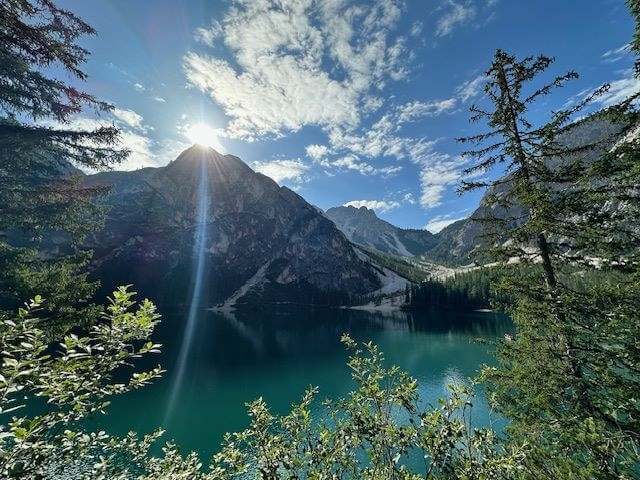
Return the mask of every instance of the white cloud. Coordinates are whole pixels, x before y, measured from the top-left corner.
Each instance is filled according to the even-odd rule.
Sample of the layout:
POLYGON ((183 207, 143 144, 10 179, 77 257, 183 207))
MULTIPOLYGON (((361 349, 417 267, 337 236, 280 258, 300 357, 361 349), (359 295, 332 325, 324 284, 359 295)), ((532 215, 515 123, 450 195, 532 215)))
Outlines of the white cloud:
POLYGON ((402 197, 403 202, 411 205, 417 204, 414 196, 413 193, 407 192, 409 193, 405 193, 402 197))
POLYGON ((431 208, 440 205, 447 188, 459 182, 462 177, 461 168, 464 163, 463 159, 459 157, 452 157, 446 154, 435 154, 434 152, 429 160, 424 162, 420 177, 421 191, 420 204, 425 208, 431 208))
POLYGON ((379 175, 385 177, 393 176, 402 170, 401 166, 376 167, 362 160, 357 155, 349 154, 339 158, 330 160, 319 160, 320 165, 328 169, 349 170, 355 171, 363 175, 379 175))
POLYGON ((400 203, 396 201, 390 200, 355 200, 347 202, 343 206, 351 206, 357 208, 365 207, 369 209, 374 210, 377 212, 386 212, 400 207, 400 203))
POLYGON ((605 94, 598 97, 596 101, 605 107, 614 105, 625 100, 631 96, 640 92, 640 79, 635 77, 632 70, 628 70, 626 73, 626 77, 610 82, 610 88, 605 94))
POLYGON ((443 8, 446 10, 445 14, 438 20, 435 34, 439 37, 449 35, 456 26, 464 24, 468 22, 474 18, 476 14, 476 9, 469 2, 465 3, 458 3, 452 0, 447 0, 443 8))
POLYGON ((610 50, 604 53, 602 57, 605 61, 611 63, 616 62, 620 60, 630 53, 630 44, 626 44, 618 48, 610 50))
POLYGON ((462 102, 467 102, 468 100, 477 96, 481 93, 486 82, 486 76, 482 74, 458 86, 455 90, 456 95, 459 97, 462 102))
POLYGON ((235 66, 223 59, 191 52, 186 55, 184 65, 189 84, 209 94, 231 119, 226 131, 230 136, 248 139, 266 135, 278 136, 310 124, 326 128, 333 126, 358 126, 361 120, 360 113, 363 104, 373 90, 383 87, 387 80, 402 78, 405 74, 406 46, 401 38, 392 40, 390 31, 400 18, 400 0, 377 0, 370 5, 335 0, 318 3, 311 0, 266 0, 256 1, 236 0, 221 22, 220 36, 232 54, 235 66))
POLYGON ((425 229, 430 231, 432 233, 436 234, 449 225, 467 217, 453 217, 449 215, 440 215, 432 218, 429 221, 425 226, 425 229))
POLYGON ((377 110, 382 107, 384 103, 383 99, 377 96, 370 95, 365 97, 363 107, 366 113, 373 112, 377 110))
MULTIPOLYGON (((128 125, 117 124, 120 129, 119 143, 112 147, 126 149, 130 151, 130 155, 121 163, 112 167, 117 170, 132 170, 140 168, 158 165, 154 157, 152 150, 153 141, 137 130, 130 129, 128 125)), ((102 119, 82 117, 76 117, 71 121, 62 125, 58 123, 53 123, 48 125, 57 128, 65 128, 73 130, 79 130, 88 131, 107 126, 113 126, 112 122, 102 119)))
MULTIPOLYGON (((113 170, 133 170, 148 167, 156 167, 165 165, 176 158, 184 150, 191 146, 176 139, 167 139, 160 141, 154 140, 145 134, 154 128, 145 125, 143 117, 132 110, 122 109, 114 109, 112 119, 81 117, 76 117, 69 122, 64 124, 57 122, 43 122, 44 125, 55 128, 89 131, 104 127, 116 126, 120 129, 119 142, 111 147, 130 150, 129 156, 121 163, 113 166, 113 170)), ((87 170, 88 174, 96 172, 87 170)))
POLYGON ((405 104, 399 107, 399 116, 398 120, 401 122, 408 122, 424 116, 433 117, 452 110, 456 107, 457 101, 454 97, 449 99, 427 102, 417 101, 413 101, 405 104))
POLYGON ((157 96, 152 98, 157 102, 162 103, 166 103, 166 99, 165 99, 162 97, 157 96))
MULTIPOLYGON (((632 96, 640 92, 640 79, 636 78, 633 69, 627 69, 618 72, 622 77, 610 82, 608 90, 594 98, 594 103, 603 108, 612 106, 622 102, 628 99, 632 96)), ((562 107, 564 109, 569 108, 586 99, 593 94, 596 89, 593 87, 589 87, 569 97, 562 107)))
POLYGON ((252 165, 255 170, 271 178, 278 183, 288 180, 295 182, 299 182, 303 180, 305 173, 309 170, 309 166, 304 164, 301 160, 297 159, 293 160, 277 159, 266 162, 256 162, 252 165))
POLYGON ((408 159, 414 162, 419 162, 431 149, 435 142, 420 138, 403 137, 396 134, 403 122, 399 119, 399 112, 386 113, 368 129, 361 133, 357 133, 352 130, 337 128, 332 129, 329 134, 330 143, 335 151, 346 151, 358 155, 370 158, 383 157, 393 157, 399 160, 408 159))
MULTIPOLYGON (((402 137, 397 134, 403 123, 419 113, 438 111, 431 107, 426 109, 421 102, 417 108, 403 106, 390 113, 385 114, 366 131, 361 134, 335 128, 329 135, 332 151, 349 153, 337 161, 340 165, 359 171, 364 175, 382 173, 369 164, 362 165, 362 158, 392 157, 398 160, 406 159, 419 166, 420 170, 419 176, 421 192, 419 203, 424 208, 432 208, 440 204, 447 190, 461 179, 461 170, 465 160, 435 151, 436 142, 425 138, 402 137)), ((455 101, 444 101, 445 109, 450 107, 455 101)), ((324 164, 329 164, 331 160, 324 160, 324 164)))
POLYGON ((411 28, 410 31, 410 35, 413 37, 417 37, 421 35, 424 27, 424 23, 418 21, 413 23, 411 28))
POLYGON ((147 137, 129 130, 122 130, 121 137, 122 146, 131 152, 125 161, 116 167, 117 170, 131 170, 158 165, 152 150, 152 141, 147 137))
POLYGON ((136 90, 140 92, 144 92, 146 89, 143 84, 138 83, 134 83, 133 86, 136 90))
MULTIPOLYGON (((406 103, 381 116, 371 127, 359 133, 351 129, 335 127, 329 133, 329 139, 331 146, 331 151, 349 157, 362 157, 374 159, 381 157, 391 157, 397 160, 407 160, 419 164, 429 163, 439 156, 434 156, 433 148, 436 142, 428 139, 402 136, 398 134, 404 124, 425 116, 435 116, 451 110, 457 105, 457 99, 450 99, 426 102, 416 101, 406 103)), ((362 168, 360 173, 367 174, 366 170, 379 172, 385 169, 362 168)))
POLYGON ((306 147, 306 152, 309 157, 317 161, 323 158, 327 155, 328 151, 328 147, 324 145, 315 144, 311 144, 306 147))
POLYGON ((123 122, 129 126, 137 129, 141 129, 142 125, 143 117, 137 113, 132 110, 115 108, 112 113, 115 117, 123 122))
POLYGON ((192 146, 191 144, 178 139, 166 139, 159 142, 155 142, 153 146, 153 159, 156 166, 161 166, 166 165, 177 158, 182 152, 192 146))
POLYGON ((194 36, 195 40, 204 44, 208 46, 213 47, 216 39, 220 37, 222 33, 222 27, 219 22, 213 21, 209 27, 202 27, 195 30, 194 36))
MULTIPOLYGON (((452 111, 479 91, 479 81, 467 82, 453 98, 433 101, 411 101, 399 106, 385 90, 391 82, 406 78, 413 58, 407 39, 421 34, 422 24, 415 22, 403 37, 394 32, 400 20, 404 1, 397 0, 230 0, 231 6, 219 23, 196 32, 197 39, 207 45, 224 46, 228 51, 224 57, 211 53, 189 52, 184 59, 184 69, 189 85, 207 93, 230 119, 225 129, 224 135, 251 141, 261 137, 279 137, 309 126, 319 127, 328 137, 326 144, 314 144, 306 146, 306 155, 331 176, 343 170, 367 175, 390 176, 399 173, 403 165, 379 165, 383 158, 412 162, 421 172, 421 195, 418 201, 427 208, 438 204, 453 181, 450 177, 459 178, 457 161, 433 151, 436 142, 425 137, 407 137, 400 131, 407 122, 452 111), (433 178, 432 172, 439 172, 440 178, 433 178)), ((446 35, 454 28, 472 19, 476 11, 468 2, 448 0, 438 24, 438 35, 446 35)), ((278 165, 276 176, 285 171, 283 165, 278 165)))

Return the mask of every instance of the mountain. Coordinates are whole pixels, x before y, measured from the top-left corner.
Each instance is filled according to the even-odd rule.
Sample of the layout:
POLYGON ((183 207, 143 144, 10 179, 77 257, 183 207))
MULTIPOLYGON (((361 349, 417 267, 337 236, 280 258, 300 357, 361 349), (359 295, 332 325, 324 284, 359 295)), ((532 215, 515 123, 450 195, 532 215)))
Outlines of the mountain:
POLYGON ((437 238, 427 230, 401 229, 377 217, 374 211, 365 207, 356 208, 352 206, 341 206, 328 209, 325 213, 351 241, 357 244, 373 248, 384 253, 401 256, 412 256, 421 255, 429 251, 437 245, 437 238))
POLYGON ((470 254, 479 245, 479 239, 482 235, 482 225, 475 220, 486 215, 486 199, 483 198, 479 207, 469 218, 457 221, 435 234, 426 230, 408 229, 402 229, 377 217, 374 211, 365 207, 356 208, 351 206, 341 206, 328 209, 325 213, 352 242, 391 255, 402 257, 419 257, 424 260, 446 265, 463 265, 471 262, 470 254))
POLYGON ((204 296, 210 305, 270 301, 295 301, 307 303, 340 303, 348 295, 366 294, 381 287, 380 274, 353 246, 331 221, 296 193, 252 169, 235 156, 220 154, 209 148, 193 146, 167 166, 127 172, 105 172, 85 177, 86 185, 110 187, 110 191, 104 200, 108 212, 104 228, 91 239, 89 246, 94 249, 93 272, 108 290, 117 284, 134 283, 141 291, 152 294, 160 300, 183 301, 194 284, 194 272, 199 272, 204 296))
MULTIPOLYGON (((427 261, 448 265, 465 265, 479 259, 474 256, 487 240, 488 227, 481 220, 494 218, 512 220, 516 224, 527 216, 521 205, 514 204, 507 208, 490 201, 491 196, 498 198, 507 194, 511 186, 508 175, 488 190, 482 198, 477 209, 467 218, 453 223, 434 235, 425 230, 407 230, 399 228, 377 217, 375 212, 364 207, 358 208, 344 206, 328 209, 326 214, 345 234, 353 242, 388 254, 406 257, 418 256, 427 261)), ((558 140, 568 148, 577 148, 594 144, 594 148, 582 151, 574 158, 551 158, 548 165, 553 169, 563 162, 578 161, 587 164, 597 158, 619 140, 624 125, 613 123, 605 117, 596 115, 577 122, 569 126, 558 140)))
MULTIPOLYGON (((467 264, 474 259, 474 255, 486 242, 487 227, 482 223, 482 219, 490 219, 494 218, 512 221, 516 225, 526 217, 527 213, 522 206, 515 203, 507 208, 490 201, 490 197, 499 198, 505 196, 512 187, 509 176, 505 176, 484 194, 477 209, 467 218, 456 222, 446 227, 436 235, 438 245, 425 255, 431 261, 450 264, 467 264)), ((549 160, 549 167, 556 168, 563 163, 576 162, 587 165, 599 157, 620 139, 626 127, 621 123, 613 123, 608 118, 598 115, 594 115, 568 126, 557 141, 569 149, 573 148, 577 150, 585 146, 592 145, 593 147, 564 158, 553 158, 549 160)))

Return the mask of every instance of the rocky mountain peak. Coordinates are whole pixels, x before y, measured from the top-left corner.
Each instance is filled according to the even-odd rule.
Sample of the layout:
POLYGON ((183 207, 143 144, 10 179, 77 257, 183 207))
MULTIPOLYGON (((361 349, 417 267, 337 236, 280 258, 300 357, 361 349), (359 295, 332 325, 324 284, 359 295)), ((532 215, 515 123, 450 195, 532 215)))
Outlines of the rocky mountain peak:
POLYGON ((364 246, 374 248, 385 253, 403 256, 412 256, 424 254, 433 247, 435 243, 434 236, 426 230, 411 230, 399 228, 381 219, 376 215, 375 211, 364 206, 358 208, 351 206, 341 206, 328 209, 326 214, 351 241, 364 246))
POLYGON ((213 303, 232 301, 241 303, 252 299, 260 301, 291 301, 319 303, 348 294, 365 294, 378 288, 380 283, 375 270, 358 256, 353 247, 331 221, 297 194, 252 169, 236 156, 222 154, 209 147, 192 146, 165 167, 127 172, 108 172, 87 177, 87 183, 110 186, 111 190, 106 200, 110 209, 105 228, 94 240, 96 255, 93 264, 107 289, 114 284, 133 283, 149 290, 162 286, 171 290, 171 298, 179 297, 188 291, 194 251, 194 238, 204 232, 206 256, 207 297, 213 303))
POLYGON ((335 207, 338 208, 346 208, 348 211, 364 217, 378 218, 374 210, 369 208, 365 206, 356 207, 351 205, 346 205, 342 207, 335 207))
POLYGON ((221 154, 211 147, 199 145, 193 145, 185 150, 165 168, 169 175, 187 176, 192 175, 200 176, 203 161, 205 167, 211 179, 224 183, 236 180, 240 177, 255 174, 251 168, 239 158, 235 156, 226 154, 221 154))

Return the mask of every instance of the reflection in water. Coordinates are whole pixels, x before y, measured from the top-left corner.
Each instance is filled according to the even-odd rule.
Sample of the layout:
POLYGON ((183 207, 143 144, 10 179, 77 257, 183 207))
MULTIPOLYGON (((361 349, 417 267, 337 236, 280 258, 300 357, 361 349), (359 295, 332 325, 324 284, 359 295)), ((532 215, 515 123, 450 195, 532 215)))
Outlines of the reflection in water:
POLYGON ((175 364, 172 389, 167 404, 163 426, 169 421, 174 410, 177 397, 183 382, 193 337, 202 308, 202 302, 204 275, 206 264, 207 225, 209 202, 208 162, 203 158, 200 163, 201 167, 197 196, 196 219, 197 223, 194 230, 194 265, 192 283, 192 290, 186 325, 183 335, 179 355, 175 364))
MULTIPOLYGON (((196 321, 190 324, 194 314, 191 308, 187 312, 162 308, 163 320, 155 337, 164 346, 160 362, 168 371, 165 378, 148 387, 115 399, 108 417, 98 418, 98 427, 119 435, 133 430, 146 434, 164 423, 168 439, 173 439, 184 449, 198 451, 205 460, 218 449, 224 433, 241 430, 247 425, 246 403, 262 395, 274 413, 286 413, 310 384, 320 388, 320 399, 341 397, 354 388, 346 364, 347 354, 340 342, 340 336, 346 332, 359 341, 371 340, 380 346, 390 364, 397 364, 418 380, 423 403, 431 404, 446 393, 446 383, 462 381, 474 375, 481 364, 493 362, 488 343, 475 343, 475 339, 492 340, 510 329, 510 323, 502 317, 487 313, 465 315, 436 312, 399 313, 388 315, 344 309, 280 308, 276 310, 244 311, 227 314, 199 310, 196 321), (174 406, 171 415, 164 414, 168 401, 174 406), (182 346, 176 342, 184 331, 182 346)), ((490 421, 489 410, 479 391, 473 420, 486 426, 490 421)), ((148 361, 154 365, 159 360, 155 358, 148 361)))

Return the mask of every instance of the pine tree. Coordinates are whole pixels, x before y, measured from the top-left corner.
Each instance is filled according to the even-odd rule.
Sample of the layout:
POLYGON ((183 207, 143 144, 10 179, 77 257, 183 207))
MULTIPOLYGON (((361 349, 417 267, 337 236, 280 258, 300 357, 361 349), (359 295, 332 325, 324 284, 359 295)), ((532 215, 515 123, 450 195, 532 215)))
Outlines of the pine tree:
POLYGON ((488 251, 502 261, 517 258, 522 267, 508 270, 497 285, 517 326, 517 334, 499 349, 500 368, 483 370, 496 406, 511 422, 509 429, 511 442, 530 445, 525 478, 624 478, 633 471, 638 445, 638 405, 632 399, 640 387, 638 372, 640 360, 632 343, 637 336, 637 287, 630 277, 620 277, 614 270, 628 270, 638 251, 631 241, 633 237, 634 186, 638 186, 637 166, 630 169, 635 152, 624 158, 615 142, 630 131, 635 121, 630 111, 632 100, 572 124, 574 116, 608 88, 604 86, 569 109, 552 113, 548 121, 537 126, 526 116, 531 104, 578 76, 574 71, 555 78, 535 89, 529 85, 552 64, 552 59, 543 56, 521 60, 499 50, 488 73, 485 93, 491 104, 490 111, 472 106, 472 121, 485 120, 490 131, 462 140, 479 146, 465 155, 476 160, 466 174, 485 173, 496 165, 504 165, 507 175, 496 181, 463 183, 461 191, 488 186, 489 215, 482 220, 489 232, 488 251), (575 281, 577 275, 599 275, 598 282, 575 281), (602 200, 617 193, 620 197, 606 209, 602 200), (596 265, 603 265, 606 270, 597 274, 596 265))
MULTIPOLYGON (((640 27, 639 29, 640 21, 640 0, 627 0, 626 2, 635 21, 635 29, 634 34, 632 40, 630 44, 631 50, 635 53, 637 57, 640 53, 640 27)), ((635 64, 636 77, 640 76, 640 59, 637 58, 635 64)))
POLYGON ((85 235, 100 224, 100 209, 96 206, 95 197, 101 193, 99 189, 82 186, 78 168, 100 169, 119 163, 129 152, 118 147, 119 131, 111 125, 88 130, 73 127, 73 116, 88 108, 99 115, 112 109, 109 105, 47 73, 58 67, 76 80, 83 81, 87 77, 81 68, 89 53, 75 42, 82 36, 96 34, 92 28, 72 13, 58 8, 51 0, 9 0, 0 2, 0 205, 0 268, 3 272, 0 288, 0 307, 12 308, 36 294, 44 294, 49 300, 49 307, 59 319, 69 317, 79 305, 87 305, 95 285, 88 281, 84 269, 90 255, 80 247, 85 235))

